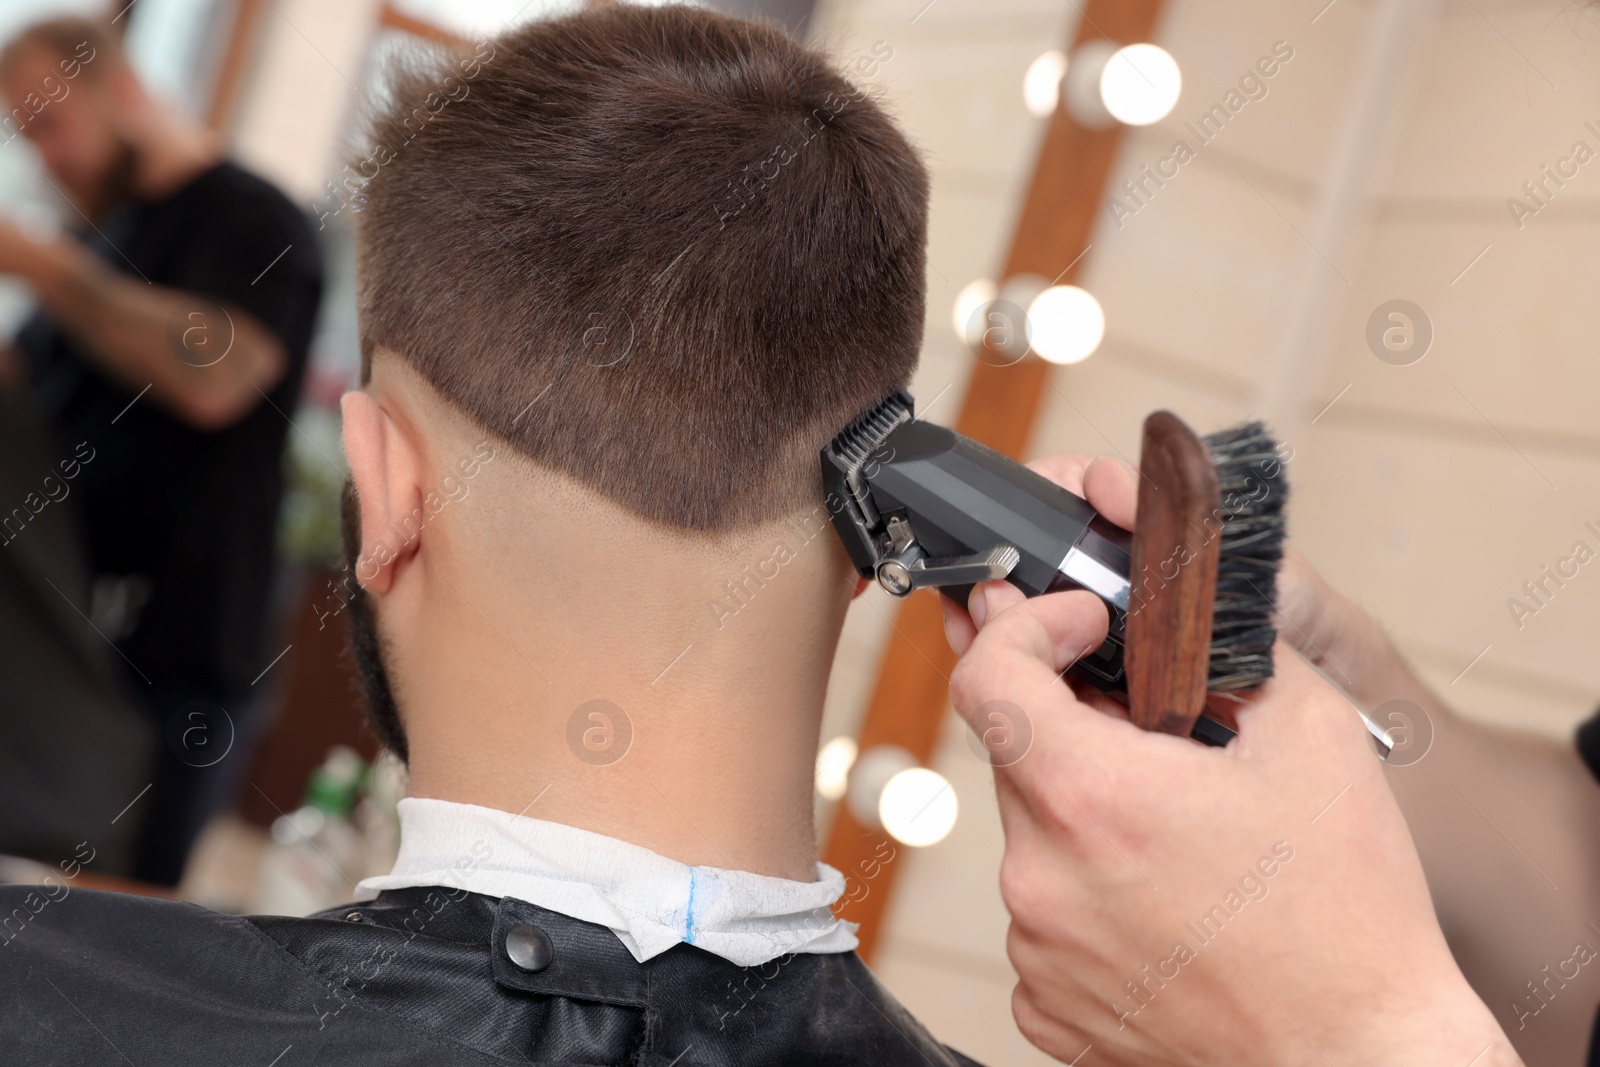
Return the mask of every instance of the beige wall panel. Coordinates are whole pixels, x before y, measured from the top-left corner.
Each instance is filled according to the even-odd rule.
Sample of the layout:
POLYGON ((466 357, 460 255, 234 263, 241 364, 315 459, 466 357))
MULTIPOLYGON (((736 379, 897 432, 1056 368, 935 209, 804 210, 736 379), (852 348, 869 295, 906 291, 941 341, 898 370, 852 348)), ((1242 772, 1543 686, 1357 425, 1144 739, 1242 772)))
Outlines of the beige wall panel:
MULTIPOLYGON (((1262 79, 1267 95, 1246 101, 1204 151, 1239 159, 1260 168, 1292 175, 1309 184, 1314 181, 1324 160, 1327 136, 1338 120, 1364 29, 1366 4, 1340 0, 1311 24, 1318 8, 1289 7, 1269 0, 1229 3, 1172 3, 1155 41, 1173 53, 1183 71, 1184 91, 1172 115, 1154 128, 1164 149, 1177 136, 1196 144, 1196 139, 1184 128, 1224 100, 1261 57, 1269 56, 1276 41, 1285 41, 1295 55, 1269 79, 1262 79)), ((1120 168, 1114 172, 1116 185, 1129 176, 1120 168)))
POLYGON ((1137 462, 1143 419, 1153 411, 1164 407, 1180 415, 1200 432, 1208 432, 1244 419, 1248 413, 1246 392, 1214 377, 1197 375, 1161 354, 1143 352, 1109 340, 1086 362, 1054 371, 1043 399, 1041 414, 1029 452, 1030 458, 1064 452, 1114 453, 1137 462))
POLYGON ((904 864, 886 929, 886 944, 890 949, 906 940, 923 946, 924 955, 946 953, 952 967, 968 968, 961 960, 982 960, 991 978, 1001 979, 1010 975, 1004 944, 1009 921, 999 897, 998 876, 1003 844, 991 768, 972 751, 967 738, 968 729, 951 708, 947 709, 944 735, 932 766, 950 781, 959 803, 960 816, 947 839, 927 848, 900 847, 897 862, 904 864), (951 922, 951 915, 961 915, 960 922, 951 922))
MULTIPOLYGON (((1117 225, 1104 216, 1096 231, 1083 285, 1095 294, 1104 308, 1109 337, 1206 368, 1231 380, 1256 376, 1283 329, 1285 279, 1301 258, 1308 221, 1306 203, 1283 184, 1259 175, 1250 179, 1255 187, 1201 155, 1153 194, 1143 208, 1117 225)), ((1168 148, 1154 133, 1131 136, 1124 147, 1124 158, 1156 158, 1168 148)))
POLYGON ((345 132, 377 13, 378 0, 347 0, 339 4, 318 3, 313 0, 283 0, 268 6, 262 16, 258 51, 238 119, 233 147, 241 161, 280 184, 290 196, 306 208, 324 197, 324 182, 337 170, 345 132))
POLYGON ((1552 594, 1534 616, 1515 619, 1506 601, 1522 594, 1522 583, 1540 578, 1543 565, 1554 565, 1581 539, 1600 556, 1600 537, 1584 528, 1589 520, 1600 530, 1600 466, 1574 458, 1542 453, 1529 455, 1562 489, 1555 489, 1499 438, 1472 442, 1344 414, 1337 405, 1319 424, 1307 447, 1298 448, 1291 470, 1294 492, 1290 521, 1291 538, 1336 586, 1363 602, 1402 642, 1415 639, 1461 670, 1486 646, 1492 646, 1479 665, 1535 675, 1564 690, 1600 690, 1600 660, 1593 655, 1594 634, 1600 630, 1600 558, 1587 565, 1569 564, 1578 573, 1552 594))
POLYGON ((1043 51, 1061 46, 1065 32, 1063 18, 1028 33, 970 40, 888 25, 854 31, 843 56, 867 52, 877 39, 894 49, 893 57, 882 64, 877 80, 889 92, 889 107, 921 149, 934 170, 954 169, 991 179, 998 184, 994 191, 1009 198, 1030 175, 1044 121, 1028 113, 1022 94, 1024 75, 1030 63, 1043 51), (960 75, 982 71, 982 77, 960 75))
MULTIPOLYGON (((1522 182, 1538 177, 1542 164, 1554 166, 1579 138, 1600 153, 1600 136, 1584 127, 1588 120, 1600 120, 1600 67, 1594 47, 1600 40, 1600 22, 1587 5, 1543 1, 1532 4, 1447 4, 1399 143, 1394 184, 1389 194, 1417 210, 1438 210, 1443 202, 1483 199, 1495 205, 1506 219, 1505 198, 1520 194, 1522 182)), ((1590 162, 1556 197, 1557 201, 1600 198, 1600 163, 1590 162)))
POLYGON ((917 1017, 943 1040, 988 1064, 1043 1064, 1052 1062, 1028 1046, 1016 1029, 1010 1008, 1010 994, 1016 980, 1004 949, 1009 920, 999 895, 998 877, 1003 841, 990 767, 968 747, 966 726, 950 709, 947 713, 946 732, 932 765, 951 782, 960 805, 960 817, 948 838, 926 849, 901 848, 897 862, 903 863, 876 970, 917 1017))
POLYGON ((1008 245, 1016 201, 1002 192, 968 191, 968 183, 946 171, 934 170, 932 177, 927 282, 927 309, 921 359, 912 387, 920 413, 947 425, 957 418, 975 357, 953 329, 953 307, 959 290, 975 278, 993 278, 1000 268, 1008 245))
POLYGON ((972 0, 822 0, 813 23, 826 36, 826 31, 834 27, 858 30, 863 27, 890 27, 909 26, 924 34, 959 33, 970 35, 977 33, 1012 33, 1041 26, 1064 25, 1063 18, 1077 16, 1073 6, 1060 0, 984 0, 980 3, 972 0))
POLYGON ((1490 423, 1524 449, 1555 450, 1600 459, 1600 421, 1596 417, 1596 399, 1600 397, 1600 362, 1595 359, 1595 337, 1600 334, 1600 301, 1594 300, 1592 266, 1600 222, 1558 217, 1559 202, 1518 232, 1504 219, 1468 224, 1386 222, 1376 226, 1367 256, 1359 266, 1324 391, 1330 397, 1350 385, 1339 406, 1378 410, 1425 424, 1458 423, 1469 432, 1497 436, 1490 423), (1368 319, 1380 304, 1395 298, 1411 300, 1423 309, 1433 326, 1432 346, 1419 363, 1395 367, 1376 358, 1365 337, 1368 319), (1452 285, 1452 281, 1487 245, 1489 251, 1452 285))

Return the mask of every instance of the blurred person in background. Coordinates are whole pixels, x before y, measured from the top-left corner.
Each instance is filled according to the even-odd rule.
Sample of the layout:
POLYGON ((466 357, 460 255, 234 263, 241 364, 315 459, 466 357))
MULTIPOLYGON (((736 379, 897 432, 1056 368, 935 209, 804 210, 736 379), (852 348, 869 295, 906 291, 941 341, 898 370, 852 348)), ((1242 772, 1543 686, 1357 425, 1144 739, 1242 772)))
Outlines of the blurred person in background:
POLYGON ((76 457, 60 458, 24 397, 0 388, 0 538, 0 738, 0 853, 54 863, 87 856, 92 872, 109 875, 129 875, 143 820, 140 805, 123 812, 150 781, 147 768, 157 741, 125 679, 116 655, 72 607, 88 601, 90 582, 79 526, 62 500, 70 493, 76 457), (19 517, 12 509, 20 509, 27 536, 17 536, 19 517))
MULTIPOLYGON (((191 845, 246 753, 254 683, 271 661, 266 642, 284 444, 303 377, 323 281, 316 235, 304 216, 276 188, 228 161, 210 131, 153 99, 141 85, 110 26, 69 17, 41 23, 21 32, 0 51, 5 134, 32 142, 52 184, 68 203, 67 235, 43 239, 0 219, 0 271, 29 285, 39 305, 3 360, 5 379, 27 392, 49 432, 50 452, 76 468, 62 506, 73 508, 82 526, 93 592, 75 607, 116 648, 117 660, 158 736, 134 876, 160 885, 177 884, 191 845)), ((42 538, 23 514, 6 539, 42 538)), ((64 745, 79 726, 63 723, 64 745)))

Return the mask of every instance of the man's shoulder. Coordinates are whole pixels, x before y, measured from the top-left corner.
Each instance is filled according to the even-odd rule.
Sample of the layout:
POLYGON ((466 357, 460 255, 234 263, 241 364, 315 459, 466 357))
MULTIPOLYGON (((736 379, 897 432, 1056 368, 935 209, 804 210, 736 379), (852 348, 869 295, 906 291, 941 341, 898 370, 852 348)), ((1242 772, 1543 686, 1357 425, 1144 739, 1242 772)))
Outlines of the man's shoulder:
POLYGON ((73 887, 70 879, 56 878, 41 884, 0 884, 0 951, 33 956, 63 949, 71 941, 100 944, 109 949, 131 940, 135 942, 151 938, 226 939, 232 928, 242 922, 198 906, 170 899, 73 887))
POLYGON ((21 1062, 104 1061, 110 1043, 132 1062, 198 1063, 233 1062, 241 1048, 263 1048, 266 1063, 290 1044, 316 1062, 408 1064, 507 1063, 532 1051, 549 1062, 620 1062, 643 1042, 676 1048, 704 1045, 736 1050, 742 1062, 778 1065, 848 1062, 976 1067, 975 1062, 945 1048, 902 1007, 853 953, 786 956, 757 967, 740 967, 685 943, 641 965, 610 931, 509 897, 496 899, 445 887, 392 891, 375 900, 304 918, 227 916, 181 902, 72 888, 57 886, 0 886, 0 1001, 19 1010, 0 1014, 0 1043, 22 1047, 21 1062), (542 941, 546 958, 530 965, 512 949, 517 937, 542 941))
POLYGON ((290 254, 287 258, 295 261, 296 269, 307 270, 321 261, 316 254, 320 247, 316 231, 307 212, 297 205, 273 182, 231 160, 224 160, 207 172, 191 189, 190 194, 204 200, 208 209, 230 219, 227 234, 230 239, 257 234, 264 240, 283 241, 306 254, 290 254))
MULTIPOLYGON (((253 921, 177 901, 77 888, 62 884, 0 886, 0 1000, 16 1009, 0 1014, 0 1041, 24 1063, 115 1061, 185 1063, 232 1062, 243 1048, 273 1046, 263 1063, 292 1043, 328 1062, 446 1064, 498 1062, 467 1049, 430 1041, 428 1035, 336 999, 327 980, 304 966, 253 921)), ((286 920, 315 926, 328 920, 286 920)))
POLYGON ((275 215, 293 215, 304 221, 306 217, 279 187, 266 178, 232 160, 224 160, 211 169, 203 178, 203 184, 210 195, 247 204, 264 209, 275 215))

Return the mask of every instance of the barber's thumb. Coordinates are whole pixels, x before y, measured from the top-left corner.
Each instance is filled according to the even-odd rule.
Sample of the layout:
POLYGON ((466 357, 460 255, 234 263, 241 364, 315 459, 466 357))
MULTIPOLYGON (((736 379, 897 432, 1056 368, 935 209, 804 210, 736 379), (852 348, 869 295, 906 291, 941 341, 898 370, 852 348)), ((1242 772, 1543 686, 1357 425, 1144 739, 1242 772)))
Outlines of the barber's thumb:
POLYGON ((992 582, 974 589, 969 610, 975 617, 981 612, 985 614, 975 646, 988 649, 1007 648, 1026 653, 1048 665, 1052 674, 1058 674, 1078 659, 1100 646, 1106 638, 1110 618, 1104 604, 1096 594, 1081 590, 1053 593, 1030 599, 1006 582, 992 582))
POLYGON ((1023 593, 1008 582, 1002 581, 981 582, 974 587, 969 597, 968 612, 975 626, 981 629, 987 621, 996 615, 1002 610, 1026 599, 1023 593))

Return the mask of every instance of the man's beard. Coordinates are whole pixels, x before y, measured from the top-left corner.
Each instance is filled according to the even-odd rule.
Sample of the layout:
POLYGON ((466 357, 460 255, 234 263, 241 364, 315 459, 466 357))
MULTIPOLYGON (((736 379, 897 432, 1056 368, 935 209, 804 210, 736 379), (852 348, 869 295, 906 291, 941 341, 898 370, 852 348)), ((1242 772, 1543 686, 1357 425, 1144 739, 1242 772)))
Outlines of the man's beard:
POLYGON ((369 725, 380 742, 404 762, 408 760, 408 746, 399 709, 394 697, 384 657, 384 643, 379 633, 372 599, 360 583, 355 571, 361 555, 360 535, 361 525, 359 505, 353 481, 347 477, 342 491, 341 510, 345 581, 348 587, 348 626, 352 658, 365 700, 369 725))

